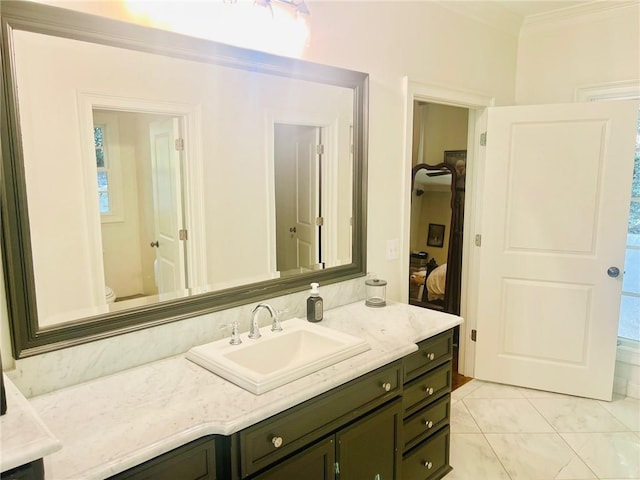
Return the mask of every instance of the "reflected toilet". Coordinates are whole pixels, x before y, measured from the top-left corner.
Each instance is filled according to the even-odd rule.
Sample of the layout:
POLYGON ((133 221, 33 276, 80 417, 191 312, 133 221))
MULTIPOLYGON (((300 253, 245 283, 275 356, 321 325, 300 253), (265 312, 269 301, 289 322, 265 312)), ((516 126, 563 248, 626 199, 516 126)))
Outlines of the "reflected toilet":
POLYGON ((116 296, 114 292, 109 286, 105 286, 105 294, 106 302, 107 304, 112 303, 114 303, 116 299, 116 296))

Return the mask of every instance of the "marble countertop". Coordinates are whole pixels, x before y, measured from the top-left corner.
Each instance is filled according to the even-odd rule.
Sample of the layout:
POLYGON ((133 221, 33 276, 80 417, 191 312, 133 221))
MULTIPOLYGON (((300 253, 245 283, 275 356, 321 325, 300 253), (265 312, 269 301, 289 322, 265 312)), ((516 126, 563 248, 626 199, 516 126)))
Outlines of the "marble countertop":
POLYGON ((41 458, 61 449, 62 445, 54 436, 42 421, 30 403, 22 395, 8 377, 4 376, 4 380, 7 405, 7 413, 0 417, 0 473, 41 458))
POLYGON ((383 308, 369 308, 360 302, 326 311, 321 325, 367 339, 372 349, 260 395, 254 395, 191 362, 182 354, 30 399, 30 404, 45 424, 62 443, 61 450, 45 457, 45 473, 47 480, 78 479, 101 479, 120 472, 206 435, 215 434, 229 435, 402 357, 418 349, 416 343, 460 324, 462 319, 456 316, 403 304, 392 303, 383 308))

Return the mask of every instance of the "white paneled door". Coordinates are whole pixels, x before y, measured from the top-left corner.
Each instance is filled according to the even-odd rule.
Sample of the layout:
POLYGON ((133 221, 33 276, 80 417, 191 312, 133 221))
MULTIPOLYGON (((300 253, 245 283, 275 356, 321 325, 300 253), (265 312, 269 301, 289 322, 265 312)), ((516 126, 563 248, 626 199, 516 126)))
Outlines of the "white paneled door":
POLYGON ((280 272, 295 271, 306 271, 314 269, 318 262, 318 229, 316 219, 319 213, 319 156, 317 151, 320 131, 318 127, 312 126, 275 124, 274 143, 274 161, 276 184, 276 225, 277 267, 280 272))
POLYGON ((176 139, 180 139, 179 118, 167 118, 152 122, 150 126, 150 136, 154 205, 155 238, 151 243, 151 247, 156 249, 155 276, 159 295, 172 294, 186 288, 184 249, 183 242, 180 238, 180 230, 182 226, 182 192, 180 159, 182 150, 176 145, 176 139))
POLYGON ((618 328, 618 321, 638 109, 638 102, 620 102, 492 108, 488 110, 488 121, 482 205, 482 222, 477 313, 476 378, 526 387, 607 400, 611 400, 618 328))

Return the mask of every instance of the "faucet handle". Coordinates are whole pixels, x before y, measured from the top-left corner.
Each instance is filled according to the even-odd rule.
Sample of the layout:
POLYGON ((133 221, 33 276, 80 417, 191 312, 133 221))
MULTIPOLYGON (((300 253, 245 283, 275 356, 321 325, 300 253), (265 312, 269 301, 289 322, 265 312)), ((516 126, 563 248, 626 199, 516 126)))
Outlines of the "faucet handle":
POLYGON ((274 313, 271 331, 282 331, 283 329, 280 322, 280 315, 289 311, 286 307, 284 309, 277 310, 279 309, 274 309, 274 313))
POLYGON ((220 330, 224 329, 225 330, 231 328, 231 335, 229 343, 232 345, 238 345, 242 343, 242 341, 239 335, 239 323, 237 319, 230 324, 224 324, 220 325, 220 330))

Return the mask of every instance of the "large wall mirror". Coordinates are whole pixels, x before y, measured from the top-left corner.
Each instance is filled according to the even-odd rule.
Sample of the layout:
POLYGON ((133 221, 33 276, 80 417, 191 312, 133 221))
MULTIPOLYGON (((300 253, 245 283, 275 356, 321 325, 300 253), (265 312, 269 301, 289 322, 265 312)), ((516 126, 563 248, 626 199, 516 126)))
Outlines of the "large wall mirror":
POLYGON ((38 4, 2 2, 2 217, 5 276, 15 358, 26 356, 300 290, 311 281, 330 283, 365 274, 365 213, 368 75, 256 52, 38 4))

